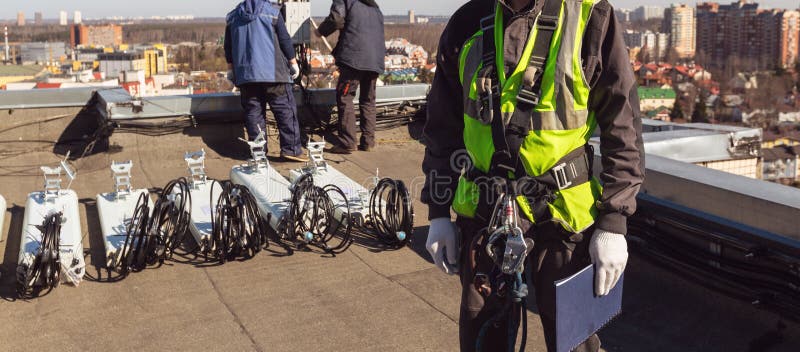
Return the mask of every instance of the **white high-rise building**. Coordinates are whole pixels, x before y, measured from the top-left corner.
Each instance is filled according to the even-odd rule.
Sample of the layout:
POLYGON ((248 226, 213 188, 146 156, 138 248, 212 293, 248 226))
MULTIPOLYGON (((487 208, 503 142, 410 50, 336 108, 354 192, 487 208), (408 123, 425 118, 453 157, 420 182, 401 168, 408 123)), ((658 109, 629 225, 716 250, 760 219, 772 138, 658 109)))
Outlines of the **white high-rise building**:
POLYGON ((623 23, 632 21, 631 20, 631 16, 633 11, 629 9, 619 8, 615 10, 615 14, 617 18, 618 21, 623 23))
POLYGON ((59 18, 59 23, 61 26, 65 26, 68 24, 68 20, 67 13, 66 11, 60 11, 59 18))
POLYGON ((74 11, 73 20, 74 18, 74 24, 81 24, 82 22, 82 16, 81 11, 74 11))
POLYGON ((641 40, 642 50, 649 56, 647 61, 660 61, 665 58, 669 44, 669 34, 656 32, 655 33, 648 30, 640 34, 641 40))
POLYGON ((671 7, 666 9, 663 30, 670 34, 670 45, 675 51, 680 58, 691 58, 695 55, 696 39, 695 8, 684 5, 673 4, 671 7))
POLYGON ((646 21, 652 19, 663 18, 665 9, 663 7, 655 6, 640 6, 633 11, 630 15, 630 21, 646 21))

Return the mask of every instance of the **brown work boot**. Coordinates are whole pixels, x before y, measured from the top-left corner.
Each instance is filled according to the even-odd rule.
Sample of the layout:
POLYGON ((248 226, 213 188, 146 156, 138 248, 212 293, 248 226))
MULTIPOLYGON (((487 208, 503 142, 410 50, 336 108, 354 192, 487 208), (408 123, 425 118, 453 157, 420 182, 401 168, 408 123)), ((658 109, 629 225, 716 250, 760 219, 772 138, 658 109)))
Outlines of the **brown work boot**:
POLYGON ((325 151, 325 152, 329 153, 338 154, 353 154, 351 153, 355 150, 340 146, 333 146, 333 147, 325 151))
POLYGON ((307 162, 310 160, 307 158, 302 154, 300 154, 296 156, 289 155, 287 154, 281 153, 281 158, 284 159, 291 161, 298 162, 307 162))

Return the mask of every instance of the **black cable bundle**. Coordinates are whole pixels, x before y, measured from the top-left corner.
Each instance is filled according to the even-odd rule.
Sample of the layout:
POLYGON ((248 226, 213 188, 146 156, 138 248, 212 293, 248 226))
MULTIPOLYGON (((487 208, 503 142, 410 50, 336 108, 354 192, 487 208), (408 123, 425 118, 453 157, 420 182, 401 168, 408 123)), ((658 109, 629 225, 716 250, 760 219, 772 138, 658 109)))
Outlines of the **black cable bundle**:
POLYGON ((385 178, 379 181, 370 198, 369 207, 369 221, 375 231, 378 238, 387 245, 398 247, 402 247, 409 241, 410 237, 413 233, 413 221, 414 213, 409 192, 403 181, 385 178))
POLYGON ((149 193, 141 193, 133 213, 130 220, 126 226, 126 238, 117 256, 111 263, 111 267, 125 276, 130 271, 141 271, 146 267, 148 262, 152 262, 154 258, 155 242, 160 242, 157 236, 153 236, 148 232, 150 223, 149 193))
POLYGON ((182 244, 190 222, 191 197, 189 191, 189 185, 185 177, 169 182, 160 193, 151 210, 149 193, 141 193, 130 220, 126 225, 126 237, 117 255, 110 263, 110 268, 120 273, 123 279, 128 273, 142 271, 149 266, 160 265, 167 259, 171 258, 175 250, 182 244))
POLYGON ((647 202, 639 198, 641 207, 629 221, 629 241, 634 250, 645 253, 645 258, 652 259, 654 263, 683 274, 688 279, 727 295, 774 311, 793 320, 800 320, 800 277, 795 270, 800 262, 798 258, 764 246, 736 226, 715 223, 679 213, 673 209, 647 202), (716 253, 709 250, 709 243, 719 248, 716 253))
MULTIPOLYGON (((124 133, 131 133, 155 137, 164 136, 174 134, 181 133, 187 128, 194 127, 194 122, 190 117, 182 116, 181 117, 161 119, 157 119, 120 121, 116 121, 114 128, 115 132, 124 133)), ((149 101, 147 103, 153 103, 149 101)))
POLYGON ((152 234, 157 234, 161 241, 161 247, 157 253, 158 259, 161 262, 172 257, 172 255, 175 251, 183 242, 191 221, 191 217, 192 201, 190 191, 191 186, 186 178, 182 177, 171 181, 162 189, 154 205, 148 231, 152 234))
MULTIPOLYGON (((212 233, 210 246, 206 246, 206 251, 211 253, 220 263, 224 263, 229 259, 238 257, 251 258, 264 247, 268 247, 267 230, 268 225, 264 219, 260 216, 256 200, 247 187, 226 181, 221 184, 222 190, 212 214, 212 233)), ((211 195, 213 196, 213 185, 211 195)))
POLYGON ((18 268, 18 292, 20 297, 27 298, 38 296, 42 290, 48 290, 43 294, 46 294, 59 285, 60 281, 61 264, 60 259, 60 237, 63 214, 58 212, 46 216, 42 226, 39 228, 42 235, 38 250, 30 267, 22 267, 18 268))
POLYGON ((282 238, 286 240, 294 240, 300 237, 303 243, 312 244, 322 249, 327 253, 336 254, 344 252, 352 244, 351 231, 351 218, 349 205, 345 193, 339 188, 333 185, 322 187, 314 186, 313 175, 304 173, 292 186, 292 198, 280 232, 282 238), (331 197, 336 197, 344 202, 347 211, 343 219, 337 220, 335 214, 336 207, 331 197), (329 243, 336 237, 340 237, 340 242, 333 246, 329 243))

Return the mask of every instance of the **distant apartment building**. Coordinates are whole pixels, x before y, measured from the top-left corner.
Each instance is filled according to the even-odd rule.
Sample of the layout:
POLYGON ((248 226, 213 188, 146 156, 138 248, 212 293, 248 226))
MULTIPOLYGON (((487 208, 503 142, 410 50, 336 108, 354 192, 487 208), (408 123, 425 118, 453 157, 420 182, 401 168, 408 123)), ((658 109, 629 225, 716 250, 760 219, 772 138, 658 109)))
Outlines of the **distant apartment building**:
POLYGON ((645 21, 653 19, 660 19, 664 17, 664 8, 657 6, 640 6, 630 13, 630 21, 645 21))
POLYGON ((761 47, 764 35, 759 29, 757 17, 758 11, 758 4, 742 0, 726 5, 722 5, 715 3, 702 3, 697 5, 697 34, 703 33, 710 36, 709 40, 701 40, 703 47, 697 46, 698 56, 707 66, 723 67, 729 64, 736 64, 751 69, 757 69, 757 62, 760 55, 761 47))
POLYGON ((74 25, 75 24, 81 24, 82 22, 82 15, 81 11, 74 11, 73 18, 74 25))
POLYGON ((695 8, 684 5, 674 4, 665 10, 662 32, 669 33, 670 48, 674 49, 678 57, 684 59, 694 57, 696 45, 696 35, 695 8))
POLYGON ((68 16, 66 11, 60 11, 59 14, 59 25, 64 26, 68 25, 68 16))
POLYGON ((43 24, 43 16, 41 12, 35 12, 34 17, 34 24, 38 26, 43 24))
POLYGON ((639 60, 646 62, 661 61, 665 59, 670 43, 669 38, 671 37, 666 33, 657 33, 649 31, 642 32, 627 30, 623 34, 623 38, 630 51, 639 53, 639 60))
POLYGON ((642 49, 646 56, 645 61, 661 61, 665 59, 669 45, 669 35, 665 33, 656 33, 649 31, 642 33, 642 49))
POLYGON ((71 27, 70 34, 70 43, 73 48, 79 46, 100 46, 111 47, 121 45, 123 40, 122 26, 110 24, 109 25, 89 26, 80 24, 76 24, 71 27))
POLYGON ((75 55, 76 61, 83 62, 96 62, 98 59, 98 55, 104 53, 104 49, 100 48, 81 48, 75 50, 75 55))
POLYGON ((18 12, 17 17, 17 26, 24 26, 25 24, 25 17, 24 12, 18 12))
POLYGON ((760 10, 758 4, 741 0, 728 5, 721 5, 717 3, 699 3, 696 8, 697 58, 706 65, 720 68, 735 64, 739 69, 754 70, 788 68, 794 65, 798 58, 800 31, 800 12, 792 10, 760 10))
POLYGON ((168 69, 168 60, 167 47, 162 44, 157 44, 153 45, 142 45, 134 46, 133 51, 140 52, 143 54, 145 61, 145 66, 144 71, 147 78, 160 74, 166 73, 168 69))
POLYGON ((615 15, 618 21, 623 23, 631 21, 631 15, 632 11, 629 9, 621 9, 617 8, 619 9, 615 9, 615 15))
POLYGON ((104 74, 109 78, 122 78, 126 71, 127 72, 142 71, 143 75, 146 68, 146 61, 144 55, 138 52, 132 53, 126 53, 116 52, 114 53, 106 53, 98 54, 99 71, 104 74))
POLYGON ((409 10, 408 13, 408 19, 410 24, 412 24, 416 23, 415 14, 414 10, 409 10))
POLYGON ((800 58, 800 20, 800 12, 796 11, 783 10, 773 12, 772 21, 768 22, 770 37, 768 43, 770 43, 765 50, 769 50, 775 56, 769 56, 765 58, 768 59, 778 60, 773 62, 776 67, 785 68, 793 67, 797 63, 800 58))
POLYGON ((644 46, 644 43, 642 33, 640 32, 628 29, 623 34, 623 38, 625 43, 627 47, 632 48, 640 48, 644 46))
POLYGON ((696 53, 701 61, 703 61, 707 64, 716 57, 722 57, 723 48, 716 45, 724 39, 721 23, 716 19, 719 9, 719 3, 697 3, 696 10, 696 53))
POLYGON ((30 42, 28 43, 21 43, 19 46, 19 60, 23 65, 36 64, 42 64, 59 61, 66 58, 66 54, 67 52, 65 43, 61 42, 30 42))

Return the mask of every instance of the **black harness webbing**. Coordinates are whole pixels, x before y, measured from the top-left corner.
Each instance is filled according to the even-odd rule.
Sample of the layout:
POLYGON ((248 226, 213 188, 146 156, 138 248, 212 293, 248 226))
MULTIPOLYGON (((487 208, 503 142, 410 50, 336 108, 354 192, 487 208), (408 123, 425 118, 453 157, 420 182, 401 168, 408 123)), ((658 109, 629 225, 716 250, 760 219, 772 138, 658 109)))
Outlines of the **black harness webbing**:
MULTIPOLYGON (((495 151, 492 157, 488 173, 484 173, 474 167, 465 174, 466 178, 475 181, 480 191, 477 216, 488 220, 493 207, 487 204, 489 199, 496 199, 495 189, 499 186, 494 181, 502 183, 508 180, 514 193, 528 198, 537 222, 550 217, 547 205, 556 191, 587 182, 591 173, 591 160, 593 153, 588 156, 584 146, 572 151, 547 172, 538 177, 517 177, 527 174, 520 162, 519 149, 524 138, 532 128, 530 110, 538 104, 541 87, 541 79, 555 32, 558 26, 562 0, 537 0, 528 16, 534 16, 537 33, 532 51, 517 98, 518 112, 507 118, 503 116, 500 102, 501 90, 499 72, 506 67, 497 67, 496 56, 496 45, 494 36, 495 14, 481 19, 482 39, 482 67, 477 76, 477 87, 480 105, 477 118, 485 124, 490 124, 495 151)), ((502 310, 482 326, 476 344, 477 350, 482 350, 486 329, 504 316, 509 320, 507 339, 509 352, 514 350, 518 330, 521 322, 523 333, 520 351, 525 349, 527 330, 527 316, 525 300, 527 288, 518 272, 511 285, 511 295, 502 310)))
POLYGON ((494 16, 487 16, 481 20, 483 53, 482 58, 483 67, 479 73, 479 95, 481 100, 480 119, 485 123, 491 123, 493 141, 495 149, 489 172, 494 176, 505 178, 526 174, 520 165, 518 152, 523 139, 531 129, 531 115, 529 111, 539 103, 542 77, 553 38, 558 26, 562 1, 556 0, 544 0, 537 2, 528 16, 535 19, 536 34, 531 55, 523 77, 523 81, 517 96, 517 107, 520 112, 504 119, 500 107, 500 91, 498 71, 504 67, 498 67, 495 61, 496 51, 494 33, 494 16))

